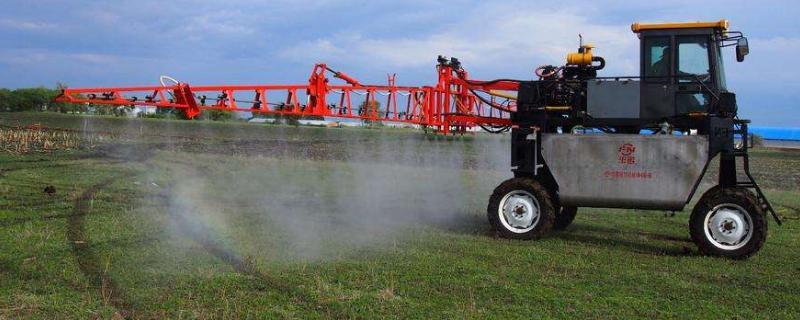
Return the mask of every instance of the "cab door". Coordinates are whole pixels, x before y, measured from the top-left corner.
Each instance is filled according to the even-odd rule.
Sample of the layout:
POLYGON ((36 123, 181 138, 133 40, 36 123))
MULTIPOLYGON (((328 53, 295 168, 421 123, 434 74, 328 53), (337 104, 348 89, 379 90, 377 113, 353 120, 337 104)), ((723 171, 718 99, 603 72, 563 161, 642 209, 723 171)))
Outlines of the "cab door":
POLYGON ((675 115, 681 117, 687 117, 707 113, 711 102, 711 93, 716 91, 715 79, 712 61, 712 54, 716 51, 712 50, 714 44, 710 35, 701 34, 697 35, 676 35, 675 40, 676 47, 675 72, 675 79, 677 83, 675 103, 675 115))
POLYGON ((675 89, 673 73, 674 67, 673 35, 665 34, 643 34, 641 45, 641 106, 640 113, 643 125, 654 124, 674 115, 675 97, 675 89))
POLYGON ((642 34, 641 49, 641 114, 643 125, 655 125, 665 120, 675 127, 685 127, 693 116, 707 113, 711 104, 712 96, 718 93, 715 74, 715 49, 717 45, 713 40, 711 29, 686 29, 688 30, 655 31, 642 34))

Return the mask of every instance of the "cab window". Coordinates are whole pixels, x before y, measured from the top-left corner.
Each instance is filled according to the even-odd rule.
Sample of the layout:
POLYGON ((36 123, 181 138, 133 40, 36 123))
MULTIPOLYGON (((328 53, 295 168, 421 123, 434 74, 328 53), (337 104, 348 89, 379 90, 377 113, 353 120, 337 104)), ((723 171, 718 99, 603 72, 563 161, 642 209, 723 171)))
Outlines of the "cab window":
POLYGON ((706 36, 679 36, 677 39, 677 70, 676 74, 680 82, 710 81, 710 79, 709 46, 709 38, 706 36))
POLYGON ((644 41, 644 55, 645 77, 652 78, 647 80, 658 81, 667 81, 670 74, 670 62, 671 42, 669 37, 647 37, 644 41))

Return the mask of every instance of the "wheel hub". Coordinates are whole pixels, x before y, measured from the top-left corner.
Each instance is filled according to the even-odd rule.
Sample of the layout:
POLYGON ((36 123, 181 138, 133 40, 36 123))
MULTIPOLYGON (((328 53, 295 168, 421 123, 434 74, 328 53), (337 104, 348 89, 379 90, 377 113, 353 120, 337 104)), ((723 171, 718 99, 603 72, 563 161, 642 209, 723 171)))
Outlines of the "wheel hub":
POLYGON ((707 217, 707 235, 712 242, 718 247, 729 250, 734 250, 739 248, 745 244, 751 236, 751 222, 749 216, 744 209, 735 205, 721 205, 714 208, 707 217))
POLYGON ((508 229, 517 232, 524 232, 533 228, 538 221, 539 215, 538 203, 530 193, 521 190, 511 192, 505 196, 501 202, 500 210, 501 220, 507 225, 508 229))

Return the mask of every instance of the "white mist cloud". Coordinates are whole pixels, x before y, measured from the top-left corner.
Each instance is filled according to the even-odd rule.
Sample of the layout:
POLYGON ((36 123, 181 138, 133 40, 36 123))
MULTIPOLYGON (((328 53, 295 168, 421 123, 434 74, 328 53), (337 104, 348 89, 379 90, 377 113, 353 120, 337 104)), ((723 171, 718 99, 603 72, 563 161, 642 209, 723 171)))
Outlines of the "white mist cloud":
MULTIPOLYGON (((508 176, 508 140, 493 136, 467 141, 430 140, 418 135, 377 132, 364 133, 369 137, 355 140, 339 140, 344 136, 325 130, 316 137, 324 144, 310 145, 296 139, 296 131, 276 129, 269 137, 270 145, 258 147, 267 157, 248 155, 236 156, 161 151, 151 160, 156 170, 144 177, 146 181, 157 181, 158 196, 146 201, 166 201, 168 213, 168 232, 176 237, 216 243, 230 255, 249 255, 263 261, 326 260, 363 254, 365 249, 382 250, 426 230, 450 230, 454 232, 474 233, 485 231, 485 202, 493 187, 508 176), (335 153, 318 153, 307 159, 307 148, 330 148, 335 146, 335 153), (280 156, 276 149, 282 149, 287 153, 280 156)), ((215 150, 235 154, 237 148, 229 144, 208 146, 215 150)), ((204 137, 215 137, 215 132, 203 132, 204 137)), ((184 148, 180 143, 168 148, 184 148)), ((123 146, 117 152, 129 152, 123 146)))

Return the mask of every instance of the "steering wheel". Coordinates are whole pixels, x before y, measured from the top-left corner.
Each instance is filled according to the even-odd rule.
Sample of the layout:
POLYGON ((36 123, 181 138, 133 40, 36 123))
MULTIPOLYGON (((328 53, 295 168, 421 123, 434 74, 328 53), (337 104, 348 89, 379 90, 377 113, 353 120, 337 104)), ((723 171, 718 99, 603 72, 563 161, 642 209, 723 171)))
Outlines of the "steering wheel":
POLYGON ((543 78, 547 78, 552 76, 558 73, 560 68, 554 66, 548 65, 544 65, 546 66, 541 66, 536 69, 535 68, 535 73, 538 77, 543 78))

